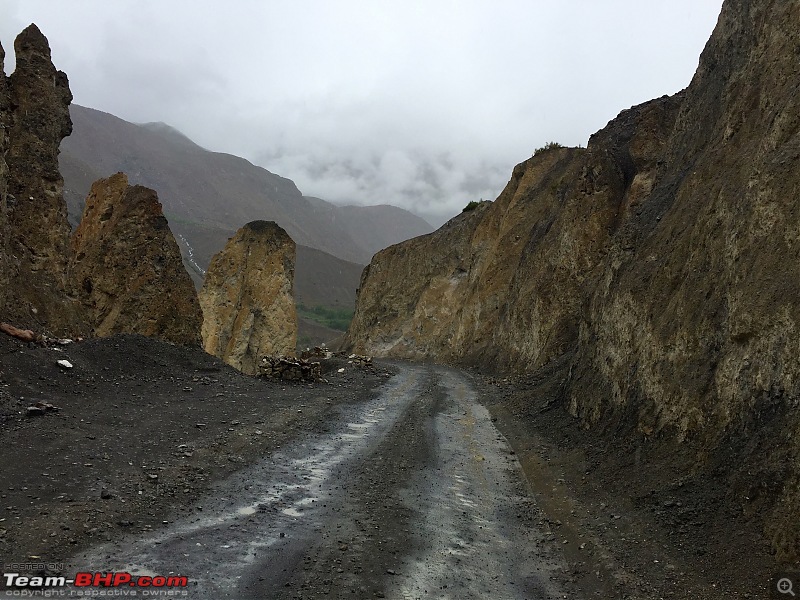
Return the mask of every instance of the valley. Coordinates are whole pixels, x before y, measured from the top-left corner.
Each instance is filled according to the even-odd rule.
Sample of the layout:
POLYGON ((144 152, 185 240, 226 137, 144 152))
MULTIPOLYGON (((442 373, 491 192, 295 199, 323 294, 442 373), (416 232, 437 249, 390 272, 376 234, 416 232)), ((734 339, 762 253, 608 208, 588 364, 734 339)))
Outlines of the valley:
MULTIPOLYGON (((32 23, 14 39, 14 71, 6 76, 0 47, 0 465, 0 552, 7 570, 67 576, 83 570, 186 576, 190 598, 555 598, 694 599, 785 597, 800 580, 800 102, 800 0, 726 0, 687 88, 621 110, 582 145, 544 144, 515 166, 496 200, 474 202, 437 229, 398 206, 340 206, 301 192, 294 182, 240 157, 207 150, 164 122, 137 124, 74 103, 68 75, 55 67, 48 38, 32 23)), ((402 151, 362 169, 345 157, 343 172, 315 162, 320 178, 391 171, 384 185, 406 199, 443 183, 432 162, 420 172, 402 151)), ((452 172, 451 190, 476 185, 484 175, 452 172)), ((2 589, 0 595, 20 597, 22 589, 2 589)))
MULTIPOLYGON (((120 171, 127 173, 132 184, 141 184, 157 190, 171 229, 178 240, 186 269, 199 291, 212 256, 221 250, 229 238, 245 223, 259 219, 273 220, 286 229, 298 245, 295 291, 297 303, 334 310, 353 310, 361 272, 374 253, 387 246, 431 231, 432 227, 419 217, 394 206, 337 206, 319 198, 303 196, 291 180, 272 173, 241 158, 205 150, 174 129, 162 123, 133 124, 103 112, 73 104, 69 108, 74 130, 62 143, 59 161, 70 223, 77 227, 91 183, 120 171)), ((344 330, 326 328, 323 323, 301 316, 303 347, 334 342, 344 330)))

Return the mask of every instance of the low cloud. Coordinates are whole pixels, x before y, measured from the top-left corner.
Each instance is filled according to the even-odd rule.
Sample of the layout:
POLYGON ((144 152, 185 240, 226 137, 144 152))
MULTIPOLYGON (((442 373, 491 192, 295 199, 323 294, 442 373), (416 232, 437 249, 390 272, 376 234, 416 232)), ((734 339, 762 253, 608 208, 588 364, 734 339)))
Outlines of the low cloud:
POLYGON ((436 152, 426 149, 406 149, 398 148, 362 153, 357 158, 339 158, 334 148, 328 148, 328 153, 318 148, 316 152, 279 150, 275 155, 261 154, 255 161, 278 173, 291 173, 299 188, 307 195, 323 197, 335 203, 348 204, 390 204, 410 209, 436 226, 457 213, 471 200, 494 199, 510 175, 510 165, 502 163, 489 164, 477 156, 457 158, 447 152, 436 152))

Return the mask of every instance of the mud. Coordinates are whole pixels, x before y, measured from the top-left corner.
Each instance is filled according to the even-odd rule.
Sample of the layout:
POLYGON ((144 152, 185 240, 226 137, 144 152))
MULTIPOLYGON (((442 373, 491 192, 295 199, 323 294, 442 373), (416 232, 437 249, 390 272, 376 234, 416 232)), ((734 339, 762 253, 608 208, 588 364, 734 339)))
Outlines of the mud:
POLYGON ((217 483, 191 514, 168 524, 156 534, 128 538, 92 549, 74 558, 67 570, 127 571, 137 575, 181 574, 189 577, 191 598, 271 598, 369 596, 392 598, 560 598, 555 582, 564 568, 546 549, 546 536, 523 517, 535 507, 519 477, 519 467, 503 437, 497 433, 485 408, 476 403, 476 393, 459 373, 431 367, 394 365, 399 374, 376 392, 376 397, 358 405, 339 408, 329 422, 329 433, 304 435, 255 464, 217 483))
POLYGON ((600 436, 581 431, 557 403, 558 371, 547 381, 499 381, 444 367, 392 362, 365 369, 335 357, 324 366, 324 383, 286 385, 244 376, 204 353, 134 336, 90 341, 56 350, 28 345, 0 336, 0 554, 4 568, 30 575, 125 570, 141 575, 185 575, 189 581, 186 598, 498 598, 502 599, 587 598, 767 598, 774 570, 757 520, 745 521, 724 510, 725 483, 703 474, 677 480, 679 456, 646 449, 647 456, 613 451, 613 431, 600 436), (60 409, 26 417, 26 407, 36 401, 49 402, 60 409), (639 459, 661 467, 645 474, 635 468, 639 459), (69 359, 72 370, 56 365, 69 359))
POLYGON ((787 597, 776 593, 775 583, 781 575, 797 569, 778 564, 763 529, 767 511, 742 512, 733 479, 727 476, 729 463, 748 468, 747 458, 733 451, 711 459, 705 468, 690 468, 696 449, 664 440, 634 443, 625 420, 604 430, 584 429, 564 408, 562 393, 566 365, 555 362, 534 376, 510 378, 482 378, 488 408, 516 452, 543 514, 560 542, 572 584, 582 591, 578 597, 647 600, 654 598, 699 599, 787 597))
POLYGON ((154 532, 194 511, 210 493, 212 484, 256 463, 298 436, 328 431, 327 420, 334 410, 371 398, 371 390, 388 379, 389 372, 356 368, 337 358, 328 363, 325 383, 288 385, 246 377, 198 349, 188 349, 132 335, 77 343, 59 350, 23 344, 6 336, 0 336, 0 552, 4 564, 15 563, 59 565, 85 548, 121 539, 135 532, 154 532), (35 417, 26 417, 26 407, 37 401, 47 401, 60 409, 35 417), (74 368, 65 370, 56 364, 58 359, 68 359, 74 368))

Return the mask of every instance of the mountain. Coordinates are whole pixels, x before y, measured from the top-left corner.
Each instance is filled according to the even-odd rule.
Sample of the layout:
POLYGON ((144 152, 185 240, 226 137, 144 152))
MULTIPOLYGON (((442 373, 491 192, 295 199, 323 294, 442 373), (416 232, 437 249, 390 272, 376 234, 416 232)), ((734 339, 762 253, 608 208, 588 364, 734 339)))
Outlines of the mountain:
POLYGON ((355 305, 356 291, 364 266, 339 259, 319 250, 305 246, 297 246, 297 264, 303 267, 303 278, 295 278, 294 294, 296 302, 308 306, 326 306, 352 310, 355 305))
POLYGON ((366 251, 367 257, 362 263, 366 264, 376 252, 396 243, 431 232, 433 228, 427 222, 410 212, 395 206, 387 205, 356 206, 352 205, 334 205, 318 198, 306 196, 305 198, 313 205, 317 214, 326 221, 331 223, 342 230, 351 238, 357 240, 366 251))
MULTIPOLYGON (((71 224, 77 227, 86 197, 93 182, 120 171, 127 174, 130 182, 155 189, 180 247, 186 268, 199 290, 212 258, 245 223, 257 220, 276 221, 297 244, 295 291, 298 303, 352 311, 361 270, 376 252, 392 244, 430 232, 433 227, 414 214, 393 206, 338 206, 317 198, 303 196, 292 181, 235 156, 207 151, 165 123, 133 124, 103 112, 73 104, 69 108, 73 125, 72 134, 62 142, 59 165, 64 181, 64 194, 71 224)), ((342 334, 308 321, 309 314, 300 314, 301 338, 312 345, 342 334)))
POLYGON ((712 481, 719 485, 703 519, 692 525, 757 521, 778 560, 795 564, 800 556, 800 350, 800 93, 800 28, 800 0, 725 0, 717 26, 701 56, 696 74, 686 90, 626 110, 590 138, 587 148, 549 148, 518 165, 498 200, 455 218, 434 233, 387 248, 376 255, 364 273, 346 344, 360 352, 478 365, 489 369, 527 374, 533 394, 548 394, 549 407, 566 411, 585 428, 606 433, 606 451, 636 457, 632 464, 653 487, 630 490, 637 500, 676 490, 710 490, 712 481), (659 471, 665 476, 656 484, 644 474, 659 471))
POLYGON ((195 261, 205 270, 211 257, 205 249, 208 244, 196 236, 229 237, 245 223, 256 220, 271 220, 283 227, 297 244, 318 249, 345 260, 365 264, 377 250, 396 242, 430 232, 433 228, 419 217, 395 207, 339 207, 319 199, 310 199, 303 196, 291 180, 272 173, 239 157, 205 150, 175 129, 163 123, 133 124, 106 113, 72 104, 70 109, 73 125, 72 134, 61 143, 60 167, 65 181, 65 193, 72 222, 76 222, 92 181, 121 171, 127 174, 132 184, 141 184, 156 190, 174 232, 184 235, 193 247, 204 248, 195 254, 195 261))

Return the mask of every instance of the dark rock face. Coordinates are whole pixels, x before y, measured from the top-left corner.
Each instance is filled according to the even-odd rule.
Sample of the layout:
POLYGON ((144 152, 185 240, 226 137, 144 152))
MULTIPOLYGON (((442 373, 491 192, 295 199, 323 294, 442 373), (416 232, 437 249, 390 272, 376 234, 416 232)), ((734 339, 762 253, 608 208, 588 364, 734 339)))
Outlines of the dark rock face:
POLYGON ((62 333, 79 323, 78 309, 63 297, 70 231, 63 194, 63 181, 59 172, 58 157, 61 140, 71 132, 71 123, 68 108, 72 98, 66 75, 53 67, 48 41, 35 25, 30 25, 15 39, 16 69, 0 86, 0 107, 5 127, 4 152, 7 171, 0 167, 0 179, 5 179, 6 196, 7 268, 3 270, 8 278, 6 305, 9 318, 62 333))
POLYGON ((629 435, 664 440, 696 454, 686 473, 700 470, 723 448, 739 448, 748 468, 726 465, 732 484, 729 502, 740 513, 752 513, 756 501, 779 561, 800 557, 800 423, 796 408, 800 400, 800 165, 800 30, 787 24, 800 22, 800 0, 727 0, 691 85, 683 92, 626 110, 590 139, 587 149, 552 149, 518 165, 502 195, 454 240, 448 226, 432 234, 377 253, 365 274, 348 340, 351 347, 365 353, 430 358, 530 372, 566 355, 561 392, 565 407, 588 427, 615 427, 629 435))
POLYGON ((800 1, 727 1, 674 123, 652 190, 640 209, 632 214, 610 248, 601 273, 597 274, 581 325, 569 410, 589 424, 601 424, 606 415, 635 408, 638 428, 711 449, 749 444, 753 453, 762 455, 753 470, 769 487, 755 491, 745 475, 731 489, 731 497, 748 498, 742 511, 753 510, 753 501, 768 515, 767 526, 779 559, 796 560, 800 552, 800 492, 797 485, 800 461, 799 419, 794 408, 800 399, 800 261, 800 98, 796 92, 800 83, 800 30, 785 25, 800 19, 800 1))
POLYGON ((119 173, 111 177, 95 182, 86 202, 83 217, 72 238, 70 277, 76 295, 87 309, 93 334, 102 337, 120 333, 135 333, 185 345, 200 345, 201 313, 193 283, 183 267, 179 248, 170 230, 155 191, 141 186, 129 186, 126 175, 119 173))

